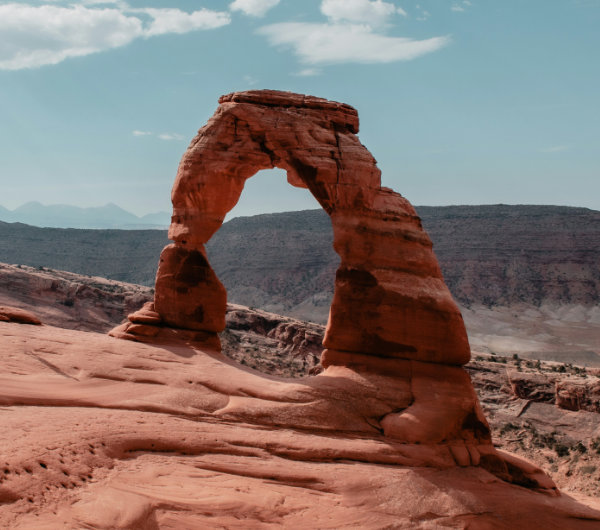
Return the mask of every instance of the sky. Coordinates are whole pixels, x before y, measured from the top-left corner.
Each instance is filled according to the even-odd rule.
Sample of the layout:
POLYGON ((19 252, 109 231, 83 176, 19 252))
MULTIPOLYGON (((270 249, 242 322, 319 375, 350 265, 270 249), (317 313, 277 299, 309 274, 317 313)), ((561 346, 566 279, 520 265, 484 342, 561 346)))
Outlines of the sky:
MULTIPOLYGON (((187 0, 140 0, 118 1, 30 0, 19 2, 0 0, 0 205, 12 209, 28 201, 96 207, 112 202, 138 215, 170 210, 170 192, 180 159, 190 141, 215 110, 219 96, 233 91, 268 88, 303 93, 349 103, 360 112, 360 141, 373 153, 382 172, 382 184, 400 192, 416 205, 483 204, 558 204, 600 209, 600 0, 187 0)), ((235 216, 319 207, 308 191, 289 186, 280 170, 263 171, 248 181, 235 216)))

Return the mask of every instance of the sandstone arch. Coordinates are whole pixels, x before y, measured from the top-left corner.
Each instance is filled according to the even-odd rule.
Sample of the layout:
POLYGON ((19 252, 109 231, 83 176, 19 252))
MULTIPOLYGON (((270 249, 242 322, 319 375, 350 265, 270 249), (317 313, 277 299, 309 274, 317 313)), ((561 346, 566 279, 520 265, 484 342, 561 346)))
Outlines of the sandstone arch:
POLYGON ((309 384, 324 400, 296 414, 293 403, 286 409, 252 411, 249 404, 242 414, 278 424, 319 425, 324 415, 338 409, 328 393, 333 392, 329 375, 344 369, 344 392, 356 393, 360 410, 351 430, 364 423, 404 443, 451 444, 444 447, 459 464, 479 463, 481 454, 493 455, 488 427, 468 376, 461 366, 469 360, 470 350, 462 317, 444 282, 430 242, 411 203, 390 189, 381 187, 380 172, 372 155, 358 140, 358 113, 347 105, 308 96, 274 91, 249 91, 222 96, 217 111, 192 141, 181 161, 172 193, 173 213, 169 236, 174 242, 162 251, 156 282, 155 302, 130 316, 130 322, 110 332, 114 336, 136 340, 184 338, 218 350, 218 332, 225 328, 226 293, 207 260, 204 246, 239 199, 245 180, 260 170, 275 167, 286 169, 290 184, 308 188, 332 219, 335 248, 340 257, 321 363, 328 369, 309 384), (366 386, 355 381, 356 374, 370 383, 366 386))
POLYGON ((335 282, 335 290, 325 342, 324 364, 347 364, 348 352, 377 357, 411 359, 447 364, 461 365, 469 360, 469 347, 461 316, 445 285, 430 242, 412 206, 400 195, 380 186, 380 172, 372 155, 358 140, 358 113, 350 106, 308 96, 271 91, 251 91, 222 96, 215 114, 192 141, 181 161, 172 193, 173 215, 168 237, 175 242, 163 250, 156 282, 155 309, 165 323, 176 328, 216 333, 225 328, 226 292, 207 262, 204 245, 221 225, 227 213, 238 201, 246 179, 263 169, 277 167, 285 169, 292 185, 308 188, 331 217, 334 231, 334 247, 341 259, 335 282))

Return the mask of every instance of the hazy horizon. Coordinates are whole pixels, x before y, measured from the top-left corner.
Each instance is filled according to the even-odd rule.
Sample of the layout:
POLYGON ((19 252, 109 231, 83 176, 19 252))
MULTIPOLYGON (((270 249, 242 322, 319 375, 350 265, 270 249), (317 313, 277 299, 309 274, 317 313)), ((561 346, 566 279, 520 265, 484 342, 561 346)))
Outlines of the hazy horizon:
MULTIPOLYGON (((141 220, 145 217, 160 215, 171 215, 170 209, 155 211, 150 211, 139 214, 113 202, 86 207, 81 205, 59 203, 55 204, 45 204, 40 201, 29 201, 14 209, 7 208, 2 204, 0 204, 0 221, 7 222, 1 216, 3 208, 11 213, 15 213, 21 207, 30 204, 38 204, 45 208, 56 208, 60 207, 71 208, 76 208, 84 210, 101 210, 113 206, 118 208, 127 214, 131 214, 141 220)), ((293 209, 267 209, 263 211, 252 212, 245 208, 243 204, 238 208, 239 205, 234 208, 227 217, 226 221, 230 220, 234 218, 267 214, 288 213, 305 210, 315 210, 322 209, 315 199, 314 204, 309 204, 308 207, 293 209)), ((575 205, 544 204, 518 203, 512 204, 504 203, 489 203, 485 204, 414 204, 415 208, 424 208, 437 207, 441 208, 448 207, 507 206, 511 207, 524 206, 562 207, 571 208, 588 208, 575 205)), ((600 210, 588 209, 594 211, 600 211, 600 210)), ((148 223, 151 225, 156 223, 148 223)))

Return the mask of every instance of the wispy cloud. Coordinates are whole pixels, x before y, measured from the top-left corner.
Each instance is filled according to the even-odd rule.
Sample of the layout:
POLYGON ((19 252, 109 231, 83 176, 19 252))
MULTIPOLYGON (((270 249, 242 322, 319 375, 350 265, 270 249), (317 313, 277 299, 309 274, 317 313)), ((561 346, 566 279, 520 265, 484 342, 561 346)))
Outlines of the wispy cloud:
POLYGON ((229 6, 232 11, 240 11, 247 15, 257 17, 262 17, 271 9, 279 4, 280 0, 234 0, 229 6))
POLYGON ((465 9, 471 6, 472 6, 472 2, 469 0, 464 0, 461 2, 457 2, 453 3, 450 9, 455 12, 463 12, 467 10, 465 9))
POLYGON ((569 150, 571 146, 570 145, 562 144, 563 145, 558 145, 546 147, 544 148, 540 148, 539 151, 543 153, 552 153, 563 152, 569 150))
POLYGON ((243 81, 247 84, 251 86, 255 85, 258 83, 258 79, 250 75, 244 75, 243 77, 243 81))
POLYGON ((418 14, 416 18, 417 21, 425 21, 429 19, 431 15, 429 11, 425 10, 420 4, 416 4, 415 8, 417 9, 418 14))
POLYGON ((159 139, 168 141, 175 140, 184 140, 185 138, 183 135, 175 133, 163 133, 156 135, 159 139))
POLYGON ((320 9, 322 13, 330 19, 333 23, 346 22, 364 24, 374 27, 382 26, 388 24, 394 15, 399 14, 406 16, 406 12, 402 8, 397 8, 394 4, 380 0, 323 0, 320 9))
POLYGON ((131 13, 148 15, 151 19, 150 23, 144 31, 144 37, 149 37, 171 33, 182 34, 198 30, 203 30, 214 29, 229 24, 230 20, 229 13, 213 11, 203 8, 199 10, 188 13, 176 8, 141 8, 128 11, 131 13))
POLYGON ((83 3, 72 3, 68 5, 58 5, 47 2, 41 5, 34 5, 23 3, 11 3, 0 5, 0 70, 15 70, 56 64, 73 57, 79 57, 127 45, 134 40, 172 33, 186 33, 191 31, 217 28, 230 23, 230 15, 226 12, 212 11, 204 8, 189 13, 178 9, 132 8, 121 2, 100 2, 88 0, 83 3))
POLYGON ((320 65, 340 63, 385 63, 411 60, 444 47, 450 42, 450 37, 443 36, 422 40, 389 36, 375 32, 369 26, 354 24, 340 24, 330 23, 320 24, 296 22, 271 24, 261 28, 257 31, 266 37, 271 45, 291 47, 302 63, 320 65))
POLYGON ((169 141, 176 140, 180 141, 186 139, 183 135, 176 133, 162 133, 156 134, 149 131, 135 130, 132 131, 132 135, 137 137, 152 136, 157 138, 161 140, 169 141))

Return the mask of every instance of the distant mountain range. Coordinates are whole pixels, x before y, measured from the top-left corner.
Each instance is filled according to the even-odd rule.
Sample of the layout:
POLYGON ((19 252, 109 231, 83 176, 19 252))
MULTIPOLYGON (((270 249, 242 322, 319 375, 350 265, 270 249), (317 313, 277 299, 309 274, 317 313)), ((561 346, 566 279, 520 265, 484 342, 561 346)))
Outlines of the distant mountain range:
POLYGON ((12 211, 0 205, 0 220, 9 223, 17 222, 40 227, 67 228, 96 229, 166 229, 170 223, 170 213, 164 212, 158 212, 139 217, 112 203, 99 207, 83 208, 66 204, 46 205, 34 201, 24 204, 12 211))

